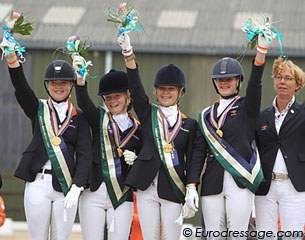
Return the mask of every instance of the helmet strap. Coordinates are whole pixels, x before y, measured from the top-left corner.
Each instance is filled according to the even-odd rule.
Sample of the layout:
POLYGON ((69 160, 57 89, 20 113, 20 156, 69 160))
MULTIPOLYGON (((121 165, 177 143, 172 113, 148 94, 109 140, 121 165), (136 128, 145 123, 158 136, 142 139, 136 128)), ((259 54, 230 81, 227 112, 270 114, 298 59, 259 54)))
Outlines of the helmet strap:
POLYGON ((238 95, 238 93, 235 93, 227 96, 223 96, 219 94, 221 97, 221 98, 225 99, 229 99, 234 97, 238 95))
POLYGON ((75 83, 74 82, 73 80, 72 85, 68 95, 67 96, 67 97, 62 100, 59 101, 54 99, 51 95, 47 87, 47 81, 44 81, 44 86, 46 90, 48 95, 54 102, 59 103, 67 101, 69 99, 71 95, 71 93, 75 83))
POLYGON ((238 95, 239 93, 241 80, 239 77, 238 82, 238 84, 236 88, 236 93, 234 93, 230 95, 226 96, 222 96, 219 92, 215 82, 215 79, 212 80, 214 81, 212 81, 217 94, 221 96, 221 98, 225 99, 229 99, 238 95))
POLYGON ((184 88, 182 87, 180 87, 178 96, 176 102, 177 105, 179 105, 180 98, 184 95, 184 91, 183 93, 184 88))

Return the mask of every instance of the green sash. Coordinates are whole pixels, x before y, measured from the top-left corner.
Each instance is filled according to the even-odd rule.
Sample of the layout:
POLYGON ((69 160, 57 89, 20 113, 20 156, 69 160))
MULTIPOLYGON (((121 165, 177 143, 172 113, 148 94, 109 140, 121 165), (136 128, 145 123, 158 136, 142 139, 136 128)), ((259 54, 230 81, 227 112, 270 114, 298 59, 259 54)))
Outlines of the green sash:
POLYGON ((224 139, 219 137, 216 133, 212 125, 208 120, 207 116, 210 112, 211 108, 209 107, 202 111, 199 115, 198 121, 202 132, 205 138, 208 143, 211 150, 215 157, 222 166, 236 179, 242 184, 254 193, 257 189, 264 178, 263 175, 258 151, 254 141, 254 147, 253 154, 249 163, 232 148, 224 139))
POLYGON ((122 203, 128 199, 132 194, 132 190, 128 187, 125 186, 123 190, 121 188, 119 182, 121 178, 122 182, 121 162, 120 158, 114 155, 111 141, 111 137, 108 130, 108 126, 110 122, 109 116, 105 110, 100 106, 100 136, 101 144, 100 148, 101 150, 101 161, 102 171, 107 190, 113 206, 115 209, 122 203))
POLYGON ((170 182, 170 184, 174 192, 177 197, 181 202, 182 203, 184 203, 185 193, 185 186, 181 179, 180 178, 175 168, 175 164, 174 162, 178 163, 179 159, 176 151, 174 148, 173 152, 168 153, 164 151, 164 145, 168 143, 164 140, 166 139, 164 135, 162 120, 162 118, 158 108, 159 107, 153 104, 151 105, 152 113, 152 130, 156 147, 157 147, 158 152, 165 170, 170 182))
POLYGON ((70 157, 66 152, 61 149, 67 149, 64 141, 61 136, 61 145, 56 146, 51 143, 51 139, 55 136, 52 125, 51 121, 51 117, 50 110, 47 100, 39 99, 38 117, 40 129, 45 147, 50 160, 52 164, 52 168, 54 171, 62 191, 66 195, 69 190, 72 183, 72 178, 67 165, 66 159, 70 157))

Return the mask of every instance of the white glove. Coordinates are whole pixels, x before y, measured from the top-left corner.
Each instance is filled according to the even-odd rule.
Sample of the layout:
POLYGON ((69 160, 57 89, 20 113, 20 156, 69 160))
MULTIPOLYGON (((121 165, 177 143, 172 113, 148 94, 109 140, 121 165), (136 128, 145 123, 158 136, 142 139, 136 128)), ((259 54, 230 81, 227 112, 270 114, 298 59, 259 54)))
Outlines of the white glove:
POLYGON ((196 212, 198 211, 198 205, 199 199, 198 194, 196 189, 195 184, 189 184, 186 186, 186 190, 185 203, 188 208, 193 211, 196 212))
POLYGON ((131 151, 127 150, 123 150, 125 151, 123 153, 125 162, 129 165, 133 165, 135 160, 137 157, 135 153, 131 151))
POLYGON ((182 218, 185 219, 191 218, 195 216, 196 211, 194 211, 187 206, 186 203, 183 205, 182 214, 182 218))
POLYGON ((67 208, 71 208, 76 205, 77 205, 80 193, 85 189, 82 187, 77 187, 74 183, 65 197, 64 200, 64 207, 67 208))
POLYGON ((88 74, 87 69, 88 66, 93 66, 92 62, 90 61, 86 61, 83 57, 78 54, 80 53, 73 53, 71 56, 73 60, 73 61, 72 65, 77 76, 77 84, 80 85, 85 85, 85 79, 88 74), (83 72, 84 71, 81 75, 81 72, 80 74, 81 68, 83 72))
POLYGON ((3 49, 5 47, 9 48, 9 50, 15 50, 16 44, 10 41, 4 37, 3 36, 2 42, 0 44, 1 49, 3 49))
POLYGON ((81 56, 77 53, 73 53, 71 56, 73 60, 73 61, 72 65, 77 76, 77 83, 81 84, 79 85, 84 85, 85 81, 85 77, 87 76, 81 76, 79 73, 80 70, 82 66, 86 65, 86 60, 81 56))
POLYGON ((128 34, 126 33, 122 33, 117 39, 118 44, 121 46, 122 50, 122 54, 125 56, 129 56, 133 54, 133 49, 130 43, 130 38, 128 34))
POLYGON ((257 51, 262 52, 260 53, 266 54, 270 45, 272 41, 276 36, 269 28, 267 31, 266 29, 266 33, 264 36, 261 32, 258 36, 258 42, 257 51))

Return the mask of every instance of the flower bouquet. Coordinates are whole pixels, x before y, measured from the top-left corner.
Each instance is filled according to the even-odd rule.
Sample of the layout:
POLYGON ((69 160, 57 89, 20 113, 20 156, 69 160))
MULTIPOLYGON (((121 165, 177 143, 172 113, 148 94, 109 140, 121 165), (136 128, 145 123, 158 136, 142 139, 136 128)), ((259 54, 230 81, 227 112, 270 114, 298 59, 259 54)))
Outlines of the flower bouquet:
POLYGON ((73 66, 76 71, 77 74, 81 77, 85 77, 90 76, 91 78, 96 78, 89 75, 89 70, 86 68, 89 66, 93 66, 93 65, 91 61, 86 61, 85 58, 89 56, 88 51, 89 49, 92 45, 92 43, 90 42, 88 37, 81 38, 78 36, 70 36, 67 40, 65 44, 65 47, 59 48, 55 51, 61 52, 71 57, 73 61, 73 66))
POLYGON ((261 20, 249 18, 246 22, 244 26, 242 26, 242 31, 246 33, 247 36, 248 46, 251 50, 255 48, 258 44, 258 35, 261 34, 265 37, 266 41, 270 43, 274 38, 278 38, 278 39, 280 46, 281 55, 284 56, 284 54, 282 50, 282 43, 281 45, 282 36, 281 34, 276 27, 271 24, 269 17, 264 16, 261 20))
POLYGON ((30 22, 26 22, 24 17, 23 14, 23 13, 14 12, 12 11, 9 18, 6 22, 6 24, 7 25, 3 26, 3 30, 8 31, 10 31, 12 34, 17 33, 23 35, 30 35, 30 34, 33 29, 32 25, 30 22))
POLYGON ((24 62, 25 58, 23 55, 24 51, 25 53, 25 48, 21 46, 21 44, 14 39, 13 34, 15 33, 23 35, 30 35, 32 30, 33 30, 32 24, 30 22, 26 22, 23 13, 13 12, 13 10, 10 14, 9 18, 5 21, 5 25, 1 26, 4 31, 3 39, 0 45, 0 46, 2 50, 2 57, 4 55, 10 59, 11 59, 11 54, 16 53, 17 57, 19 57, 19 62, 24 62))
POLYGON ((137 12, 132 4, 124 2, 120 4, 118 9, 114 9, 110 7, 106 7, 104 11, 107 17, 107 21, 113 23, 117 26, 118 30, 119 37, 122 33, 127 32, 127 33, 133 30, 138 31, 144 30, 143 29, 139 21, 137 14, 137 12))

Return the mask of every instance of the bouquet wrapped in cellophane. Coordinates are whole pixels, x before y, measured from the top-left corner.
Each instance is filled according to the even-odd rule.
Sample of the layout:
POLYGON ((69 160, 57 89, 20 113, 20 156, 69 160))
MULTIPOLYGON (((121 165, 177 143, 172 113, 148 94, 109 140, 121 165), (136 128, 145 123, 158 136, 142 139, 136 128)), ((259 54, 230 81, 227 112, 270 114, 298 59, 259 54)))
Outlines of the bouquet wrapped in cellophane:
POLYGON ((272 39, 277 38, 279 42, 281 55, 284 56, 283 50, 282 49, 282 45, 281 40, 282 42, 282 36, 278 29, 273 25, 271 23, 269 17, 265 16, 260 19, 258 19, 248 18, 244 26, 242 26, 242 30, 247 36, 247 44, 250 49, 254 49, 258 44, 258 38, 259 34, 262 34, 266 40, 269 44, 272 40, 272 39))
POLYGON ((76 71, 77 75, 84 78, 88 76, 92 78, 96 78, 91 76, 90 76, 89 72, 88 67, 93 65, 91 61, 86 61, 85 58, 87 58, 89 54, 88 51, 89 49, 92 45, 92 43, 90 42, 88 37, 70 36, 67 40, 65 44, 65 47, 59 48, 56 50, 70 56, 72 58, 73 62, 73 67, 76 71))
POLYGON ((118 34, 119 36, 123 33, 133 31, 142 31, 143 29, 139 20, 136 9, 135 8, 132 4, 123 2, 119 6, 119 8, 116 8, 106 7, 104 11, 107 17, 107 21, 113 23, 117 26, 118 30, 118 34))
POLYGON ((2 28, 4 31, 3 38, 1 43, 0 46, 2 50, 2 58, 4 56, 11 60, 11 54, 16 54, 18 58, 19 62, 24 62, 25 58, 23 55, 24 51, 25 53, 25 48, 21 46, 21 44, 17 41, 15 39, 13 35, 16 34, 26 35, 30 35, 32 30, 33 30, 32 23, 26 21, 24 16, 23 13, 20 13, 12 11, 9 16, 4 22, 4 26, 3 24, 2 28))

